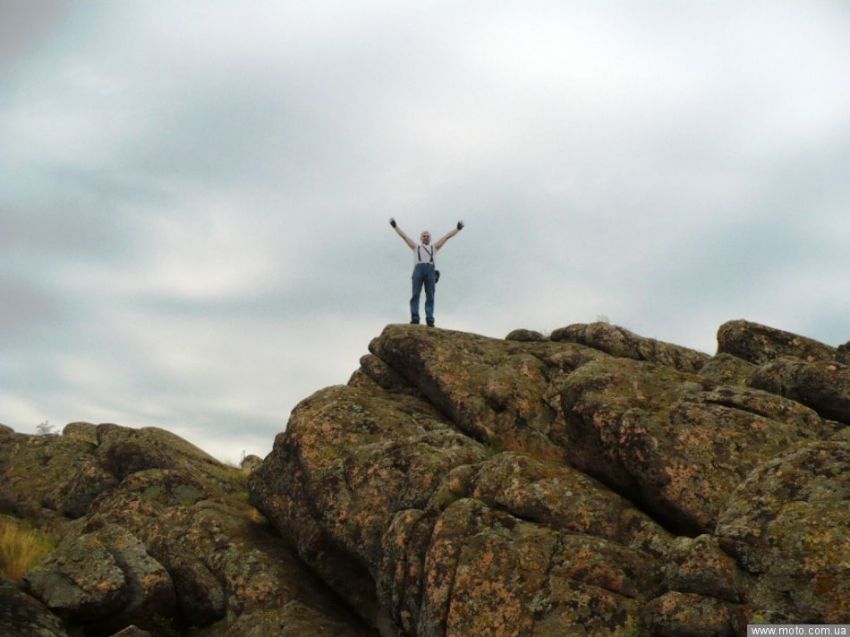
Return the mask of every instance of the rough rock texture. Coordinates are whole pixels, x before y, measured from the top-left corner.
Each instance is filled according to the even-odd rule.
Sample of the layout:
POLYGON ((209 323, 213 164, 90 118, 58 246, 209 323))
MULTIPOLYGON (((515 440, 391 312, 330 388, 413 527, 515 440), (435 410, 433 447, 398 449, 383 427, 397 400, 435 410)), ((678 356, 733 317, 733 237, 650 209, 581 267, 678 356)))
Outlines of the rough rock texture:
POLYGON ((89 633, 111 634, 115 630, 132 623, 147 626, 154 616, 169 617, 174 615, 175 595, 171 578, 166 570, 146 552, 144 545, 122 526, 105 525, 95 531, 78 535, 72 533, 41 563, 24 575, 24 581, 35 596, 42 600, 49 608, 63 616, 86 623, 89 633))
POLYGON ((255 455, 248 455, 241 460, 240 467, 244 472, 251 473, 262 464, 262 458, 255 455))
POLYGON ((111 424, 91 425, 87 423, 72 423, 67 426, 68 434, 60 436, 36 436, 13 434, 0 439, 0 501, 8 502, 7 506, 24 517, 37 518, 56 523, 58 518, 81 518, 98 495, 115 487, 125 477, 140 470, 153 468, 184 469, 226 492, 232 493, 244 487, 241 479, 235 483, 233 479, 234 470, 225 466, 190 443, 167 431, 155 428, 134 429, 111 424), (96 443, 91 442, 93 432, 96 443))
POLYGON ((96 454, 100 465, 112 474, 121 479, 133 473, 146 469, 175 469, 184 470, 230 494, 234 491, 234 484, 230 477, 230 472, 223 470, 222 464, 195 446, 170 432, 152 427, 133 429, 110 424, 104 424, 97 427, 98 444, 96 454))
POLYGON ((735 492, 721 515, 717 530, 720 543, 750 572, 759 576, 752 598, 756 613, 772 622, 819 623, 847 623, 850 616, 850 461, 850 441, 818 441, 798 444, 764 463, 749 475, 735 492))
POLYGON ((538 331, 525 329, 516 329, 507 334, 505 340, 523 341, 527 342, 536 341, 544 341, 545 339, 544 335, 538 331))
POLYGON ((614 356, 644 361, 657 362, 683 371, 696 372, 707 362, 709 356, 701 352, 680 346, 637 335, 623 328, 603 322, 596 322, 589 324, 574 324, 553 331, 549 338, 554 341, 570 341, 598 349, 614 356))
POLYGON ((129 601, 129 591, 124 573, 111 552, 93 534, 72 539, 57 549, 41 564, 24 575, 24 580, 31 592, 45 603, 52 610, 84 620, 106 616, 119 610, 129 601))
POLYGON ((749 385, 793 399, 811 407, 825 418, 850 423, 850 367, 834 361, 823 361, 807 362, 797 358, 783 357, 766 364, 756 370, 749 380, 749 385))
POLYGON ((748 587, 748 583, 742 580, 747 576, 738 569, 734 560, 721 549, 716 538, 710 535, 704 534, 695 538, 679 537, 674 540, 667 554, 667 562, 664 567, 665 580, 671 589, 681 592, 706 595, 732 603, 742 602, 741 591, 748 587))
POLYGON ((128 477, 117 490, 100 498, 93 506, 91 520, 121 525, 138 535, 152 555, 165 566, 174 582, 179 613, 184 622, 191 625, 206 625, 226 617, 233 617, 252 611, 278 607, 290 600, 299 600, 319 611, 325 611, 337 620, 338 635, 349 634, 334 606, 306 585, 311 579, 287 548, 270 535, 263 519, 244 503, 228 497, 197 478, 183 471, 155 469, 138 472, 128 477))
POLYGON ((850 423, 850 368, 846 367, 850 360, 846 345, 835 348, 811 339, 759 324, 740 320, 725 323, 718 332, 719 353, 701 373, 716 382, 744 384, 790 398, 812 408, 825 418, 850 423))
POLYGON ((31 436, 9 432, 0 433, 0 489, 6 510, 43 527, 61 539, 54 551, 27 572, 22 584, 56 613, 42 612, 64 636, 63 622, 71 635, 83 630, 88 637, 107 636, 133 625, 157 635, 176 635, 192 629, 194 635, 274 634, 262 632, 273 627, 282 634, 355 637, 373 634, 303 566, 286 540, 279 536, 260 513, 245 503, 247 472, 223 465, 189 443, 163 430, 71 423, 62 436, 31 436))
POLYGON ((550 339, 523 329, 500 339, 416 326, 388 326, 372 343, 347 385, 322 389, 300 402, 266 460, 252 458, 240 469, 224 466, 192 445, 163 430, 73 423, 59 436, 23 436, 0 426, 0 510, 41 525, 61 539, 54 551, 26 574, 26 585, 57 614, 10 582, 0 586, 0 628, 16 634, 110 636, 119 630, 144 630, 157 637, 332 636, 702 637, 744 635, 747 622, 850 623, 850 384, 844 350, 767 327, 736 320, 719 330, 720 353, 712 357, 602 323, 557 329, 550 339))
POLYGON ((577 370, 562 384, 561 403, 568 424, 565 444, 578 451, 571 456, 572 463, 641 503, 674 528, 690 532, 711 530, 723 503, 735 487, 766 456, 772 456, 796 441, 828 436, 834 429, 811 410, 780 396, 747 388, 713 385, 696 376, 650 364, 610 358, 588 363, 577 370))
POLYGON ((31 436, 20 434, 12 434, 0 438, 0 500, 4 501, 6 509, 23 517, 41 519, 47 522, 61 518, 63 502, 68 502, 71 508, 79 509, 78 499, 91 501, 99 491, 115 484, 116 480, 96 468, 92 455, 94 445, 72 438, 51 435, 31 436), (91 479, 81 478, 91 473, 91 479))
POLYGON ((522 626, 530 630, 538 620, 531 605, 535 599, 549 624, 565 630, 594 614, 575 608, 586 586, 612 589, 603 615, 593 618, 596 634, 624 631, 635 608, 629 597, 643 594, 634 573, 654 563, 669 534, 627 503, 588 477, 565 466, 549 466, 529 455, 510 452, 497 453, 452 428, 429 403, 407 396, 392 398, 351 386, 326 389, 303 402, 294 412, 287 433, 278 437, 276 451, 252 477, 254 496, 268 516, 288 534, 311 528, 298 545, 303 558, 374 624, 381 619, 376 607, 384 609, 408 634, 482 634, 522 626), (622 563, 610 571, 599 554, 622 563), (550 579, 568 583, 548 594, 550 579), (495 609, 502 615, 497 625, 486 611, 495 609), (338 567, 346 557, 352 562, 344 572, 338 567))
MULTIPOLYGON (((744 634, 746 623, 768 619, 850 622, 850 594, 841 581, 817 601, 822 587, 847 575, 842 567, 807 561, 793 542, 814 531, 784 510, 789 491, 770 499, 744 491, 751 482, 768 491, 760 472, 798 450, 833 445, 838 473, 848 428, 790 397, 748 386, 760 367, 726 352, 713 357, 640 337, 608 324, 564 328, 547 341, 523 337, 500 340, 442 330, 388 325, 347 385, 323 389, 301 402, 273 450, 249 480, 251 499, 283 534, 293 537, 302 559, 369 622, 388 635, 611 635, 728 636, 744 634), (788 546, 775 553, 768 528, 788 528, 788 546), (779 523, 746 508, 763 502, 779 523), (799 561, 797 567, 779 566, 783 554, 799 561), (792 588, 798 601, 788 606, 792 588)), ((794 474, 794 484, 812 483, 806 499, 822 498, 821 513, 844 499, 843 487, 794 474)), ((841 550, 850 537, 850 522, 838 511, 830 531, 809 544, 841 550)), ((779 359, 758 357, 759 340, 748 349, 756 361, 779 359)))
POLYGON ((719 353, 707 361, 700 369, 698 374, 720 385, 746 385, 753 373, 757 370, 757 366, 731 354, 719 353))
POLYGON ((671 591, 652 601, 646 608, 646 630, 655 637, 732 637, 746 634, 746 622, 739 609, 723 601, 694 594, 671 591))
POLYGON ((96 446, 98 444, 97 431, 97 425, 86 422, 73 422, 68 424, 63 428, 62 433, 63 437, 76 439, 96 446))
POLYGON ((7 637, 68 637, 62 621, 40 602, 17 587, 10 581, 0 578, 0 635, 7 637))
POLYGON ((836 361, 837 349, 811 339, 771 327, 743 320, 728 321, 720 327, 717 334, 718 346, 718 353, 727 353, 755 364, 762 364, 783 356, 790 356, 807 361, 836 361))

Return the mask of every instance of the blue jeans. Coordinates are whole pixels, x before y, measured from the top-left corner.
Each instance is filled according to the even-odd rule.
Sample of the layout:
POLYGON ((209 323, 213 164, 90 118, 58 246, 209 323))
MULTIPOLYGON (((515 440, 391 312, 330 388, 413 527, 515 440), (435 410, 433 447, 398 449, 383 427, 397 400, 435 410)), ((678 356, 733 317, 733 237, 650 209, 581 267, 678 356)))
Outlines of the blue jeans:
POLYGON ((426 321, 430 325, 434 325, 434 317, 435 273, 435 264, 427 263, 416 264, 412 275, 412 297, 410 301, 411 320, 418 323, 420 318, 419 314, 420 294, 424 283, 426 297, 425 306, 426 321))

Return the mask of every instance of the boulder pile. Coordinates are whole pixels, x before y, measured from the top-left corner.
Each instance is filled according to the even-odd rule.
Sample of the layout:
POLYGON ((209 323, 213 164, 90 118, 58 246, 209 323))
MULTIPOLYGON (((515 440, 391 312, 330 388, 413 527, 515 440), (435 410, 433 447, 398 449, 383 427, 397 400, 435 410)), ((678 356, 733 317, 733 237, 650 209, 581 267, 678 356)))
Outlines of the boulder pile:
POLYGON ((300 557, 371 625, 388 627, 383 634, 463 637, 468 635, 721 637, 746 634, 746 623, 850 623, 850 372, 840 349, 743 320, 722 325, 716 357, 644 337, 605 323, 567 326, 547 336, 521 329, 502 339, 394 324, 377 337, 347 385, 323 389, 301 402, 268 457, 250 479, 251 500, 285 536, 293 538, 300 557))
POLYGON ((241 468, 227 466, 165 430, 71 423, 60 436, 27 436, 0 426, 0 525, 26 522, 56 537, 53 549, 15 582, 0 579, 0 635, 197 636, 488 637, 728 637, 746 634, 747 623, 850 623, 850 351, 744 320, 721 325, 715 356, 641 336, 606 323, 572 325, 544 334, 517 329, 503 339, 408 325, 388 325, 374 341, 347 384, 322 389, 300 402, 267 458, 247 457, 241 468))

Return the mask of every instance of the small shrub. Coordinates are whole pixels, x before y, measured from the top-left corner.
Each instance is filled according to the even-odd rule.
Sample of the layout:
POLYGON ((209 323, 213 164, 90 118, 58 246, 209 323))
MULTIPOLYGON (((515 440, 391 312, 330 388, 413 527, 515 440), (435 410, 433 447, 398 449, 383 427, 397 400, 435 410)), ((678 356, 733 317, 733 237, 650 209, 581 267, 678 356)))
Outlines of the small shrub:
POLYGON ((45 420, 37 426, 37 435, 57 435, 56 428, 55 426, 50 424, 49 421, 45 420))
POLYGON ((19 523, 5 519, 0 519, 0 572, 7 578, 14 581, 18 581, 26 571, 36 564, 54 548, 55 542, 51 536, 25 523, 19 523))

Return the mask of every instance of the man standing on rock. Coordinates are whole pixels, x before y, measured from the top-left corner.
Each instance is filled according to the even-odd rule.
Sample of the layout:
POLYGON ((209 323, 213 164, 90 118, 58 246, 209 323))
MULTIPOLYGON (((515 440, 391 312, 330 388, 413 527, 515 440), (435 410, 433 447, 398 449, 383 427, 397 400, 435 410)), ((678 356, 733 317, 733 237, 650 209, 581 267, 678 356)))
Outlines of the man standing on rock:
POLYGON ((410 300, 411 324, 419 324, 420 320, 419 312, 420 296, 421 290, 424 284, 426 297, 425 305, 426 321, 428 326, 434 327, 434 307, 435 285, 438 278, 438 273, 435 267, 434 254, 441 249, 446 242, 460 232, 464 226, 462 221, 457 221, 457 226, 433 245, 431 245, 431 234, 427 231, 423 231, 420 236, 421 243, 417 245, 398 226, 394 218, 390 218, 390 225, 412 250, 414 258, 414 268, 412 276, 412 296, 410 300))

